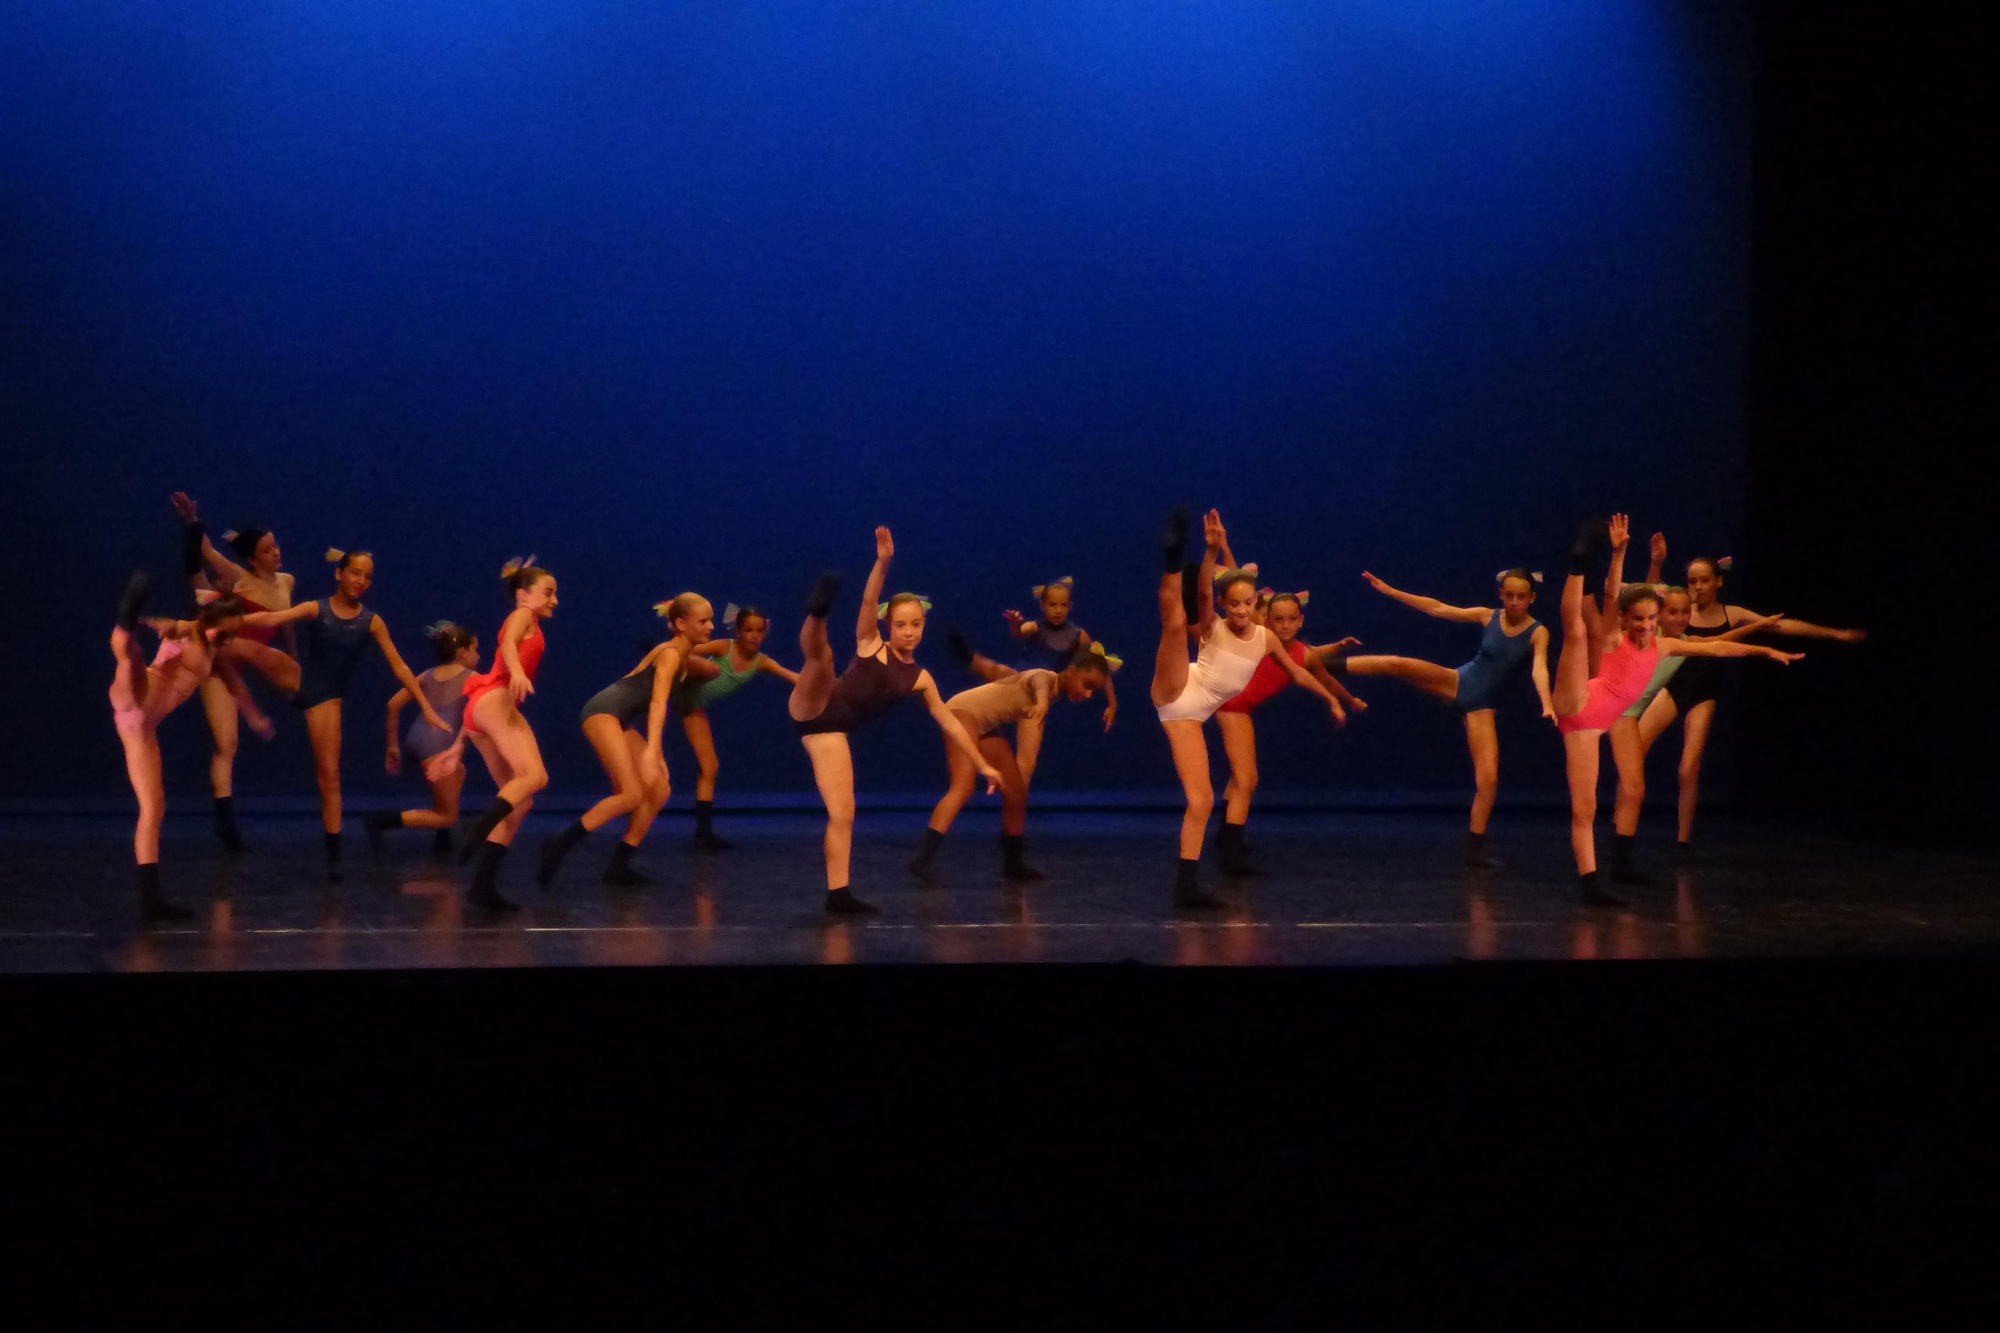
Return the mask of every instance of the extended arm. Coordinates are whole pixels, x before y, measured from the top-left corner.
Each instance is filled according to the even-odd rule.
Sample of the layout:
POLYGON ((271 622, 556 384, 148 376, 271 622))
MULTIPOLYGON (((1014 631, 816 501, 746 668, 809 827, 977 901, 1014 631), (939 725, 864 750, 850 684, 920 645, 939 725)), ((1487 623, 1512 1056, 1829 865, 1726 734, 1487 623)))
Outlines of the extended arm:
POLYGON ((401 761, 399 734, 399 719, 402 708, 414 697, 409 689, 401 689, 392 696, 387 705, 387 735, 385 755, 385 768, 391 775, 400 773, 401 761))
POLYGON ((1866 638, 1866 631, 1861 630, 1829 628, 1814 623, 1782 616, 1764 617, 1739 606, 1730 606, 1729 613, 1733 627, 1739 614, 1765 623, 1757 627, 1788 636, 1826 639, 1857 644, 1866 638))
POLYGON ((1367 704, 1350 693, 1342 682, 1328 672, 1319 650, 1308 647, 1306 668, 1347 711, 1366 711, 1367 704))
POLYGON ((1609 521, 1610 559, 1601 605, 1602 616, 1609 619, 1616 615, 1619 595, 1623 587, 1623 568, 1630 537, 1629 518, 1623 514, 1614 514, 1609 521))
POLYGON ((1648 572, 1645 581, 1656 587, 1664 586, 1663 571, 1668 554, 1668 547, 1663 533, 1657 531, 1650 540, 1648 572))
POLYGON ((1003 618, 1008 622, 1010 636, 1018 640, 1033 639, 1039 628, 1038 622, 1025 619, 1018 610, 1009 610, 1003 613, 1003 618))
POLYGON ((438 715, 424 696, 421 687, 396 648, 382 618, 378 615, 373 617, 370 631, 392 672, 418 705, 426 722, 437 730, 446 731, 451 730, 438 715))
POLYGON ((870 657, 881 648, 879 608, 889 566, 894 550, 892 534, 887 526, 875 529, 877 556, 864 587, 856 628, 857 657, 870 657))
POLYGON ((988 795, 998 789, 999 773, 985 758, 975 741, 946 706, 928 671, 924 671, 919 678, 916 689, 948 741, 971 759, 980 775, 986 779, 988 795))
POLYGON ((1467 623, 1485 624, 1494 612, 1489 608, 1479 608, 1451 606, 1433 598, 1404 592, 1391 586, 1365 570, 1362 577, 1378 592, 1433 617, 1467 623))
POLYGON ((683 663, 683 654, 677 643, 670 642, 658 649, 654 662, 654 674, 645 735, 645 762, 649 768, 656 763, 663 765, 663 733, 669 698, 673 682, 683 663))
POLYGON ((243 626, 256 628, 285 626, 317 616, 320 612, 320 603, 316 600, 298 603, 287 609, 280 611, 258 612, 247 614, 243 617, 243 626))
POLYGON ((760 653, 757 662, 757 668, 760 672, 772 674, 789 684, 796 684, 799 678, 798 673, 778 663, 767 655, 760 653))
POLYGON ((1542 706, 1542 717, 1552 721, 1557 720, 1552 698, 1548 659, 1549 632, 1546 627, 1538 625, 1532 633, 1531 648, 1532 652, 1531 675, 1535 689, 1542 706))
POLYGON ((1718 638, 1658 640, 1662 654, 1673 656, 1740 657, 1756 656, 1787 663, 1803 659, 1804 653, 1787 653, 1767 646, 1740 642, 1728 642, 1718 638))
POLYGON ((1295 662, 1273 634, 1267 628, 1264 632, 1266 651, 1283 667, 1294 683, 1317 695, 1329 705, 1337 724, 1344 725, 1346 720, 1346 711, 1341 701, 1305 668, 1295 662))

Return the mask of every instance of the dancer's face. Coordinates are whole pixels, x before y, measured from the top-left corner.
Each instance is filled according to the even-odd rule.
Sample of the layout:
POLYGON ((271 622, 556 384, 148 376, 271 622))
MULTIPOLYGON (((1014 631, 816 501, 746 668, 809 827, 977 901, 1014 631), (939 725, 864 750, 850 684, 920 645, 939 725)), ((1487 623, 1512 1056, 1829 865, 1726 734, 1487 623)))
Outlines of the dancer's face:
POLYGON ((737 619, 735 639, 747 656, 756 656, 761 650, 761 645, 765 638, 769 627, 768 622, 762 616, 742 615, 737 619))
POLYGON ((1240 633, 1254 626, 1258 592, 1248 580, 1240 580, 1229 585, 1223 596, 1223 609, 1226 620, 1232 629, 1240 633))
POLYGON ((1691 601, 1685 592, 1671 592, 1666 595, 1659 614, 1658 633, 1663 638, 1683 638, 1691 613, 1691 601))
POLYGON ((905 602, 893 608, 889 623, 889 645, 904 656, 913 653, 922 641, 925 623, 925 615, 920 605, 914 602, 905 602))
POLYGON ((465 647, 460 649, 454 660, 456 664, 469 670, 477 671, 480 660, 480 655, 478 642, 475 638, 465 647))
POLYGON ((1509 578, 1502 583, 1500 594, 1503 611, 1509 620, 1516 623, 1527 615, 1536 598, 1536 589, 1531 581, 1519 578, 1509 578))
POLYGON ((372 586, 374 566, 371 556, 357 555, 348 560, 345 566, 336 572, 336 580, 341 594, 350 601, 359 601, 372 586))
POLYGON ((1714 604, 1721 588, 1722 580, 1718 572, 1706 560, 1697 560, 1689 565, 1687 573, 1687 588, 1695 608, 1705 609, 1714 604))
POLYGON ((282 553, 276 538, 273 534, 267 532, 259 540, 252 557, 252 565, 255 570, 266 577, 270 577, 280 570, 282 562, 282 553))
POLYGON ((1644 648, 1650 643, 1657 630, 1660 613, 1660 602, 1651 598, 1644 598, 1637 601, 1622 613, 1622 627, 1625 634, 1637 647, 1644 648))
POLYGON ((1070 588, 1059 584, 1046 587, 1040 602, 1042 624, 1050 628, 1058 628, 1065 624, 1069 616, 1072 598, 1070 588))
POLYGON ((1074 703, 1089 700, 1098 689, 1106 684, 1106 673, 1100 669, 1088 669, 1071 667, 1063 671, 1058 678, 1065 697, 1074 703))
POLYGON ((704 599, 697 599, 689 613, 673 622, 673 627, 678 635, 684 637, 692 644, 706 643, 712 636, 714 615, 712 606, 704 599))
POLYGON ((539 620, 551 617, 558 605, 557 582, 553 575, 544 575, 528 588, 517 592, 517 608, 530 610, 539 620))
POLYGON ((1274 601, 1271 605, 1264 623, 1277 637, 1281 643, 1289 644, 1295 639, 1303 624, 1303 612, 1294 600, 1286 599, 1274 601))

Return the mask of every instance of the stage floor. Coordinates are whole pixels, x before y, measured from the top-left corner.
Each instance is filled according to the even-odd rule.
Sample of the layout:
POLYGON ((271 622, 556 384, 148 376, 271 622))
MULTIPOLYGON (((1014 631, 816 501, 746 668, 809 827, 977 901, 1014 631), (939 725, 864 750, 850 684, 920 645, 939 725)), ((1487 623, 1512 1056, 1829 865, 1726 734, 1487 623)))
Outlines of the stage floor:
POLYGON ((926 890, 904 868, 924 817, 917 813, 865 815, 857 828, 854 887, 884 910, 878 917, 834 923, 820 909, 819 822, 796 814, 721 819, 735 850, 702 856, 689 851, 686 818, 663 820, 640 857, 652 886, 613 892, 596 881, 615 834, 605 830, 577 848, 549 891, 532 885, 533 849, 569 816, 533 820, 502 874, 503 889, 525 909, 499 920, 464 908, 459 890, 469 873, 428 857, 430 834, 393 834, 378 858, 353 820, 344 883, 326 884, 317 821, 277 817, 244 821, 252 851, 227 859, 197 815, 169 819, 162 876, 169 895, 198 913, 189 924, 139 930, 130 889, 129 822, 106 817, 0 818, 0 972, 870 963, 1426 964, 1466 960, 1642 959, 1987 954, 2000 951, 2000 866, 1990 859, 1844 840, 1785 826, 1718 823, 1705 832, 1702 862, 1672 866, 1670 826, 1643 829, 1644 859, 1657 877, 1628 910, 1577 906, 1562 820, 1538 814, 1495 821, 1494 850, 1510 868, 1476 873, 1459 867, 1461 816, 1437 814, 1277 814, 1253 820, 1250 838, 1265 877, 1226 881, 1205 864, 1205 880, 1233 903, 1212 919, 1180 919, 1168 910, 1174 816, 1043 813, 1030 826, 1030 858, 1049 878, 1020 889, 998 878, 997 821, 990 812, 964 818, 940 858, 948 886, 926 890))

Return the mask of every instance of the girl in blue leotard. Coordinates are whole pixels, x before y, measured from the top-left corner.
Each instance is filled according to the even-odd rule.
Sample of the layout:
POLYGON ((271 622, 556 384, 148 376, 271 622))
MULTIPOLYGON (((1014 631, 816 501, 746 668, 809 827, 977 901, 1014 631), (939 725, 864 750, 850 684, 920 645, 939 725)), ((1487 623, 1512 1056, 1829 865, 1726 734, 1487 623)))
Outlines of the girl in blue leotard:
POLYGON ((710 705, 740 690, 760 673, 773 675, 795 685, 799 675, 763 654, 761 648, 769 629, 769 618, 757 607, 726 607, 723 621, 734 629, 734 638, 710 640, 693 648, 694 658, 714 665, 717 674, 698 679, 693 671, 673 692, 672 704, 697 759, 699 770, 695 804, 696 846, 703 850, 725 850, 732 845, 713 832, 713 806, 719 762, 706 710, 710 705))
POLYGON ((1458 607, 1395 589, 1369 572, 1362 575, 1375 590, 1437 618, 1480 625, 1485 629, 1475 658, 1455 670, 1413 658, 1380 655, 1335 657, 1326 664, 1335 675, 1387 676, 1401 679, 1456 706, 1462 714, 1474 766, 1476 789, 1471 811, 1466 858, 1468 865, 1490 867, 1498 864, 1486 849, 1486 831, 1497 793, 1498 748, 1494 709, 1498 700, 1527 670, 1531 676, 1546 719, 1555 721, 1547 657, 1549 631, 1529 614, 1536 597, 1537 576, 1519 568, 1498 575, 1499 607, 1458 607))
MULTIPOLYGON (((1029 669, 1039 668, 1060 672, 1069 666, 1079 649, 1088 653, 1094 641, 1087 631, 1070 619, 1074 578, 1065 577, 1031 589, 1041 611, 1037 620, 1027 620, 1018 609, 1003 613, 1009 625, 1011 636, 1023 650, 1022 665, 1029 669)), ((1115 688, 1107 677, 1105 685, 1106 705, 1104 716, 1104 729, 1110 731, 1117 714, 1115 688)))

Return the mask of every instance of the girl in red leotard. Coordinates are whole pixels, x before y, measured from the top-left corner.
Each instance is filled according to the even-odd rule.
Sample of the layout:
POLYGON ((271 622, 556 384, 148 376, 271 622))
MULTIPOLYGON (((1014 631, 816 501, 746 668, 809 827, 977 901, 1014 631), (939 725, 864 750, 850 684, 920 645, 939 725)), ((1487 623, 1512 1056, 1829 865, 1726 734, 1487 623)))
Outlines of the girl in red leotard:
POLYGON ((509 561, 501 574, 516 604, 503 626, 493 669, 466 678, 463 726, 454 743, 424 765, 427 779, 435 782, 459 766, 467 737, 475 744, 499 787, 497 798, 474 823, 458 856, 462 863, 477 854, 481 859, 466 901, 493 911, 515 911, 519 906, 499 894, 496 884, 499 867, 536 795, 547 786, 547 775, 534 734, 518 706, 531 694, 546 644, 540 623, 554 614, 558 603, 556 578, 529 559, 509 561))
MULTIPOLYGON (((1572 546, 1562 602, 1564 633, 1552 696, 1565 746, 1572 810, 1571 837, 1580 877, 1579 892, 1586 903, 1626 906, 1626 899, 1600 885, 1596 863, 1594 835, 1601 738, 1644 691, 1661 656, 1762 656, 1788 663, 1802 657, 1751 644, 1695 639, 1659 639, 1655 633, 1661 604, 1660 594, 1648 584, 1622 588, 1622 567, 1629 539, 1629 522, 1624 514, 1615 514, 1607 526, 1592 520, 1584 525, 1572 546), (1612 554, 1604 592, 1605 615, 1615 605, 1618 619, 1609 629, 1584 591, 1585 567, 1608 540, 1612 554)), ((1622 771, 1644 764, 1634 728, 1615 730, 1614 759, 1622 771)))
MULTIPOLYGON (((1216 839, 1224 876, 1248 876, 1260 873, 1248 860, 1244 834, 1251 802, 1259 782, 1255 728, 1251 712, 1291 685, 1293 680, 1274 657, 1265 657, 1242 692, 1218 708, 1215 715, 1232 774, 1224 792, 1224 821, 1216 839)), ((1353 696, 1325 669, 1323 653, 1341 653, 1360 644, 1350 637, 1328 648, 1314 648, 1297 640, 1310 592, 1261 594, 1255 621, 1270 630, 1291 660, 1328 688, 1334 699, 1335 726, 1345 726, 1348 711, 1366 711, 1366 703, 1353 696)))

